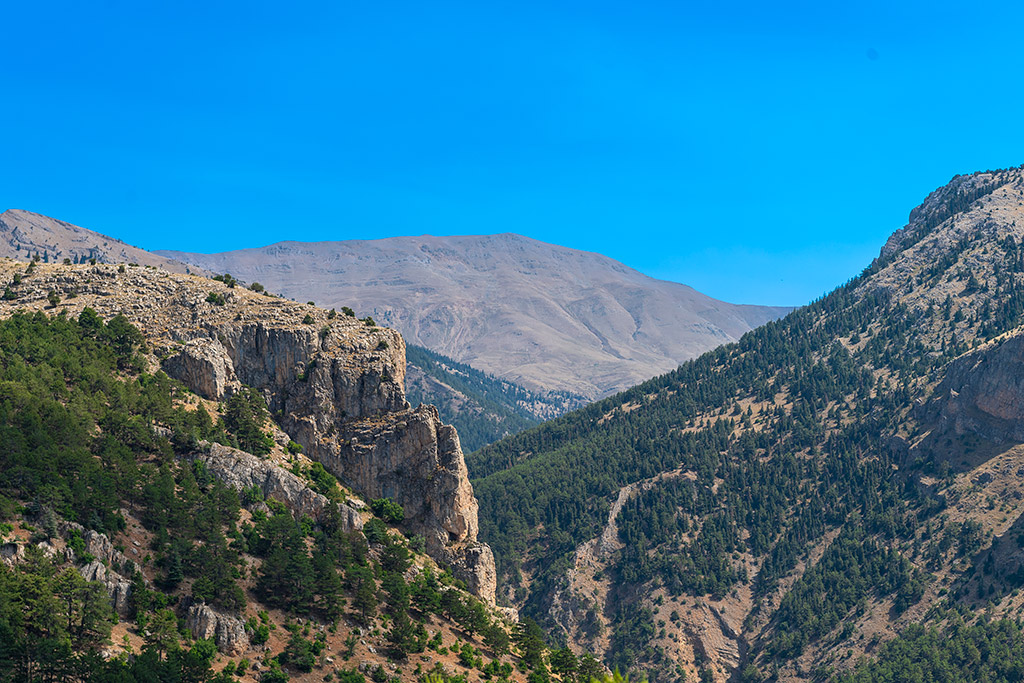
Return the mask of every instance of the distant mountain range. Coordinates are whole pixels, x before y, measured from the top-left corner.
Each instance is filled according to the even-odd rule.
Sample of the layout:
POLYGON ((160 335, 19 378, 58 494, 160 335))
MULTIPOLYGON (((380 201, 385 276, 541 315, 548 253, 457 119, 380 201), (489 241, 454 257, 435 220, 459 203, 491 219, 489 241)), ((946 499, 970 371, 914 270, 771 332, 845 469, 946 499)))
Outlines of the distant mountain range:
POLYGON ((13 209, 0 214, 0 257, 57 262, 131 263, 208 276, 226 271, 247 282, 258 281, 274 293, 338 308, 348 306, 402 332, 410 344, 409 398, 438 405, 445 420, 456 423, 469 450, 677 366, 679 362, 740 336, 744 332, 789 310, 781 307, 738 306, 714 300, 684 285, 656 280, 601 255, 569 249, 510 234, 488 236, 393 238, 384 240, 312 243, 283 242, 269 247, 208 255, 169 251, 150 252, 97 232, 29 211, 13 209))
POLYGON ((265 247, 209 255, 176 251, 156 251, 162 256, 248 281, 258 281, 272 291, 327 307, 348 306, 400 331, 409 343, 422 346, 534 391, 562 391, 594 399, 676 368, 679 363, 721 344, 737 340, 744 332, 786 314, 791 308, 738 305, 718 301, 682 284, 657 280, 602 255, 556 246, 513 234, 438 237, 428 236, 312 243, 282 242, 265 247))

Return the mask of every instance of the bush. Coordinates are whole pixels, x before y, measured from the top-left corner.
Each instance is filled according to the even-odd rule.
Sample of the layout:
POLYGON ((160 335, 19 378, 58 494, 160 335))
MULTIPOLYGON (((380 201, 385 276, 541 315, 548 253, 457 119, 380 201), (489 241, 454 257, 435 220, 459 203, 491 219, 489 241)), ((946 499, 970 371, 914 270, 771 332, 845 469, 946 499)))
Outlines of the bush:
POLYGON ((226 303, 225 297, 221 294, 216 292, 210 291, 205 302, 220 306, 224 306, 226 303))
POLYGON ((275 660, 270 661, 269 668, 262 673, 260 677, 260 683, 287 683, 290 679, 289 675, 281 669, 280 664, 275 660))
POLYGON ((371 501, 370 505, 371 509, 376 516, 391 524, 397 524, 404 521, 404 510, 402 506, 388 498, 382 498, 371 501))

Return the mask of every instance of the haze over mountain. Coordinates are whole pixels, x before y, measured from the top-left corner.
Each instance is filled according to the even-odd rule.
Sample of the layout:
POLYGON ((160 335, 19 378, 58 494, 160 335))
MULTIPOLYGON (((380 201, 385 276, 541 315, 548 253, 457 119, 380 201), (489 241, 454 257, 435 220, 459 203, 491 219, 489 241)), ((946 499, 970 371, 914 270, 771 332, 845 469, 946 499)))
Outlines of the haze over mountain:
POLYGON ((140 265, 158 266, 172 272, 182 273, 209 274, 201 269, 178 262, 130 245, 118 239, 59 220, 25 210, 11 209, 0 214, 0 257, 9 257, 29 261, 37 252, 43 261, 59 262, 68 257, 74 264, 94 258, 103 263, 136 263, 140 265))
POLYGON ((677 367, 679 363, 726 342, 735 341, 746 331, 789 312, 790 308, 740 305, 715 300, 683 284, 657 280, 604 256, 545 243, 514 234, 472 236, 427 236, 311 243, 288 241, 267 246, 208 255, 164 250, 155 253, 217 272, 226 272, 301 301, 309 299, 328 307, 348 306, 400 331, 411 342, 533 390, 568 391, 593 399, 677 367))

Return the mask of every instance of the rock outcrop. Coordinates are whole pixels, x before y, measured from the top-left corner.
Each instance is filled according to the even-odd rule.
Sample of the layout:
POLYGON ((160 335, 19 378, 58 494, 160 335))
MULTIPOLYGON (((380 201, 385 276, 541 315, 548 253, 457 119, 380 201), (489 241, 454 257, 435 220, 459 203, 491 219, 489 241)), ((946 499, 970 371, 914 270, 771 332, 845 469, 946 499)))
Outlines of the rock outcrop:
MULTIPOLYGON (((203 449, 190 456, 195 461, 202 462, 210 474, 226 485, 241 491, 255 487, 260 490, 264 498, 279 501, 297 517, 307 516, 313 519, 320 519, 322 514, 330 508, 330 500, 310 489, 304 480, 267 460, 262 459, 240 450, 213 443, 203 445, 203 449)), ((344 531, 362 529, 362 522, 358 510, 345 504, 341 504, 341 521, 344 531)))
MULTIPOLYGON (((122 313, 143 332, 155 358, 162 359, 162 369, 205 398, 220 399, 239 383, 253 387, 264 396, 277 424, 302 447, 305 455, 321 463, 342 481, 367 497, 389 496, 404 506, 408 528, 427 537, 427 551, 439 562, 454 569, 480 597, 493 603, 494 567, 490 549, 477 542, 477 507, 455 428, 442 424, 434 408, 412 410, 404 397, 405 345, 399 333, 361 320, 219 282, 145 267, 40 265, 16 285, 13 302, 0 302, 0 315, 7 306, 30 310, 50 309, 48 294, 53 291, 61 299, 56 311, 75 316, 89 306, 106 319, 122 313)), ((218 447, 200 456, 214 475, 238 488, 257 486, 268 496, 280 500, 299 514, 315 516, 325 503, 299 479, 256 458, 218 447)), ((22 264, 0 261, 0 281, 10 281, 25 270, 22 264)), ((345 513, 354 529, 358 524, 358 515, 351 511, 345 513)))
MULTIPOLYGON (((130 598, 132 590, 130 578, 139 568, 138 564, 119 551, 105 534, 85 528, 81 525, 73 522, 62 521, 58 528, 60 534, 66 541, 77 533, 83 540, 85 554, 92 557, 90 561, 79 567, 78 572, 88 581, 96 581, 102 583, 110 596, 113 608, 122 618, 130 614, 130 598)), ((65 559, 69 561, 79 560, 69 545, 65 549, 65 559)))
POLYGON ((205 603, 196 603, 189 606, 185 619, 186 626, 195 638, 206 639, 212 639, 222 653, 229 655, 238 655, 245 651, 249 644, 249 639, 245 629, 245 624, 241 619, 218 612, 205 603))
POLYGON ((478 524, 478 506, 472 490, 458 436, 454 428, 441 422, 436 407, 421 406, 415 410, 408 410, 344 424, 338 434, 337 445, 319 454, 319 460, 346 483, 371 498, 388 497, 402 505, 411 530, 425 535, 427 552, 451 568, 455 574, 466 582, 472 592, 491 603, 495 600, 496 577, 493 556, 489 547, 477 542, 478 524))
POLYGON ((929 404, 929 412, 939 420, 939 432, 953 431, 958 434, 972 432, 994 442, 1024 442, 1024 333, 1015 333, 958 358, 949 365, 945 377, 934 393, 935 399, 929 404))
POLYGON ((131 582, 119 573, 112 570, 98 560, 94 560, 79 568, 79 572, 85 580, 98 582, 104 585, 110 597, 112 605, 117 614, 123 617, 129 616, 130 610, 130 598, 132 590, 131 582))
POLYGON ((237 388, 240 384, 235 376, 233 364, 223 346, 216 341, 208 338, 200 338, 189 341, 180 352, 164 361, 163 368, 168 375, 181 381, 203 397, 213 400, 221 400, 230 389, 237 388))
MULTIPOLYGON (((109 594, 114 611, 121 617, 130 615, 130 598, 132 591, 130 578, 140 567, 117 549, 106 535, 92 530, 87 530, 81 525, 73 522, 61 521, 57 530, 61 537, 67 540, 77 533, 84 543, 83 551, 88 557, 77 557, 70 545, 59 546, 50 541, 43 541, 36 546, 44 555, 65 562, 89 560, 77 568, 79 573, 86 581, 101 583, 109 594)), ((25 546, 15 542, 0 544, 0 561, 10 566, 25 560, 25 546)))
POLYGON ((7 542, 0 545, 0 561, 9 566, 13 566, 24 558, 24 546, 16 542, 7 542))

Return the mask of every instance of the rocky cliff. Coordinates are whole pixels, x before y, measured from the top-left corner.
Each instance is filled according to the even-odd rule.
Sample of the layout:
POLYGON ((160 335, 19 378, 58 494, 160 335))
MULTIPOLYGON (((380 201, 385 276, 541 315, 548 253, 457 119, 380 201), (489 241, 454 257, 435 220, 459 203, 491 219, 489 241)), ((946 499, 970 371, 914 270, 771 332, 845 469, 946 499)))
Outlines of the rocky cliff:
POLYGON ((455 574, 466 581, 471 591, 493 603, 496 589, 496 576, 493 556, 489 547, 476 541, 478 532, 477 504, 469 479, 458 436, 453 426, 442 424, 434 406, 421 406, 415 410, 406 410, 348 423, 338 433, 335 441, 321 446, 319 459, 330 471, 342 473, 342 480, 373 498, 389 497, 402 505, 415 530, 425 535, 427 552, 452 568, 455 574))
MULTIPOLYGON (((262 393, 278 425, 314 460, 319 461, 340 480, 367 497, 389 496, 405 506, 409 530, 425 535, 430 555, 462 577, 483 600, 494 601, 494 565, 489 549, 477 542, 477 507, 455 430, 441 424, 433 408, 410 410, 403 389, 405 371, 404 342, 397 332, 310 306, 200 278, 145 267, 98 265, 38 265, 28 274, 24 263, 1 261, 0 283, 9 283, 15 298, 0 305, 0 314, 16 308, 76 315, 89 306, 106 319, 121 313, 142 330, 150 346, 153 361, 202 396, 218 401, 244 383, 262 393), (47 301, 52 292, 60 301, 55 307, 47 301)), ((289 497, 300 510, 316 512, 317 499, 297 493, 297 483, 264 469, 243 454, 218 447, 199 455, 219 477, 241 486, 258 485, 267 495, 289 497)))
POLYGON ((1024 442, 1024 334, 1019 331, 1005 336, 957 359, 951 363, 930 404, 930 417, 937 419, 939 433, 953 432, 958 435, 973 433, 996 443, 1013 442, 1024 442))

